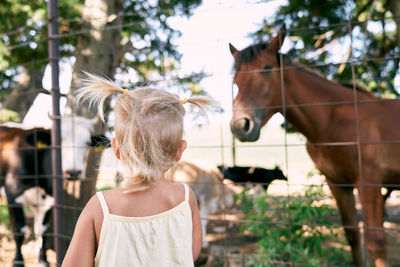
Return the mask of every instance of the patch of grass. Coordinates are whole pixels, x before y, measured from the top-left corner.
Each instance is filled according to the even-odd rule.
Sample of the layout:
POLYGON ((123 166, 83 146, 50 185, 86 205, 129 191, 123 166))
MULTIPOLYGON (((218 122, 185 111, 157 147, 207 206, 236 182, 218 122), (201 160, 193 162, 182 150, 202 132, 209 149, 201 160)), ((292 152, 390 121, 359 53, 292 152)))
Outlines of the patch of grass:
POLYGON ((350 266, 351 260, 351 256, 349 251, 345 250, 345 239, 341 227, 340 222, 334 222, 331 218, 337 215, 338 211, 332 207, 322 202, 323 196, 322 186, 307 186, 304 195, 299 195, 287 197, 273 197, 266 194, 256 197, 247 191, 240 193, 237 197, 237 202, 246 216, 246 221, 242 226, 242 230, 249 232, 258 238, 258 249, 251 258, 249 266, 265 267, 272 266, 277 262, 289 262, 306 266, 342 266, 347 262, 350 266))
POLYGON ((0 203, 0 225, 1 225, 5 226, 8 231, 10 226, 9 221, 9 215, 7 206, 7 202, 4 203, 3 201, 1 202, 0 203))

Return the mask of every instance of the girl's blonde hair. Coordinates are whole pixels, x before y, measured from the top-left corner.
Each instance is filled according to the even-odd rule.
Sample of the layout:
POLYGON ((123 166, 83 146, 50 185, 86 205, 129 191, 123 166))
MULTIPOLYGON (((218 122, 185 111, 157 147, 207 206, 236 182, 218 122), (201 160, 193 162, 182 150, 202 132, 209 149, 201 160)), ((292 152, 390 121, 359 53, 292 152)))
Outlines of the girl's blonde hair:
POLYGON ((126 193, 146 189, 152 181, 160 177, 176 163, 176 158, 183 134, 183 118, 185 114, 184 103, 191 103, 197 106, 204 112, 215 102, 207 96, 196 96, 182 100, 176 95, 163 90, 147 88, 141 88, 129 91, 120 87, 113 81, 85 72, 86 75, 83 80, 83 87, 78 90, 77 101, 88 101, 90 106, 97 106, 100 117, 104 120, 103 104, 108 97, 117 93, 121 94, 117 99, 115 105, 115 127, 116 141, 120 151, 120 157, 123 167, 123 174, 124 180, 122 184, 126 193))

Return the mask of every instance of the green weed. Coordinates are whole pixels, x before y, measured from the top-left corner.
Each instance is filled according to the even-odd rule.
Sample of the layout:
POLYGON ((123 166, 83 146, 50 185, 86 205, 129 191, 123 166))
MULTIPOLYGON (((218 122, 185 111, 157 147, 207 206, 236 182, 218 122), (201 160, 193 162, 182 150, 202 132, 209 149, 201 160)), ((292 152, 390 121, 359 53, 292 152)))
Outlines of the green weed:
POLYGON ((343 232, 340 226, 339 220, 333 218, 338 218, 338 212, 335 208, 323 203, 323 192, 321 186, 308 186, 303 195, 284 197, 280 197, 270 196, 265 193, 261 196, 256 197, 250 194, 248 190, 237 195, 237 202, 246 216, 246 223, 242 223, 242 231, 247 231, 258 238, 258 248, 254 255, 250 258, 249 266, 262 267, 275 266, 276 262, 282 262, 298 264, 301 266, 347 266, 351 265, 351 255, 345 248, 346 244, 343 232))

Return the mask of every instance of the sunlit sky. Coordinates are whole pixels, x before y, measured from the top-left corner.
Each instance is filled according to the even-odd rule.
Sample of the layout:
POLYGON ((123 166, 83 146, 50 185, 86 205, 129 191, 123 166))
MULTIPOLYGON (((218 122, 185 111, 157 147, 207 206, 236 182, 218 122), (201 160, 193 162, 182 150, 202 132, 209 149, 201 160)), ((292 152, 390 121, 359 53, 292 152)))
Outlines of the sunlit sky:
MULTIPOLYGON (((286 1, 281 0, 268 2, 235 0, 226 1, 204 0, 202 5, 195 10, 194 15, 188 18, 175 18, 170 21, 171 26, 183 32, 181 38, 177 40, 178 50, 182 55, 181 64, 182 68, 181 75, 188 74, 195 71, 203 71, 211 75, 203 80, 200 84, 211 96, 218 100, 225 111, 223 115, 209 117, 210 121, 217 120, 228 120, 231 114, 232 91, 232 70, 233 60, 229 50, 229 41, 240 50, 252 43, 251 39, 247 38, 248 34, 257 30, 265 17, 271 16, 278 6, 286 1)), ((23 120, 25 124, 51 127, 51 122, 47 117, 48 112, 51 112, 51 97, 41 93, 36 99, 31 109, 23 120)), ((61 72, 60 81, 60 89, 63 94, 69 91, 72 67, 70 62, 64 61, 59 63, 61 72)), ((47 68, 43 82, 43 87, 49 91, 51 87, 50 78, 50 68, 47 68)), ((64 100, 61 104, 61 112, 63 112, 64 100)))

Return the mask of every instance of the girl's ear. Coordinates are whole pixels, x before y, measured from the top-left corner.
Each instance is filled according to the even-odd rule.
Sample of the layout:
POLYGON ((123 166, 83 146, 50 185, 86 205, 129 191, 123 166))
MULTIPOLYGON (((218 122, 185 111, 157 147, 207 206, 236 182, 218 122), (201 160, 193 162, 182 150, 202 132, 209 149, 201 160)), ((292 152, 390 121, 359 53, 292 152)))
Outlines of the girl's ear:
POLYGON ((116 138, 115 137, 111 139, 111 144, 114 151, 114 153, 118 160, 119 158, 120 160, 120 154, 119 147, 116 141, 116 138))
POLYGON ((177 153, 176 158, 175 157, 176 161, 179 161, 180 160, 183 153, 187 146, 187 144, 186 140, 181 140, 180 143, 177 153))

